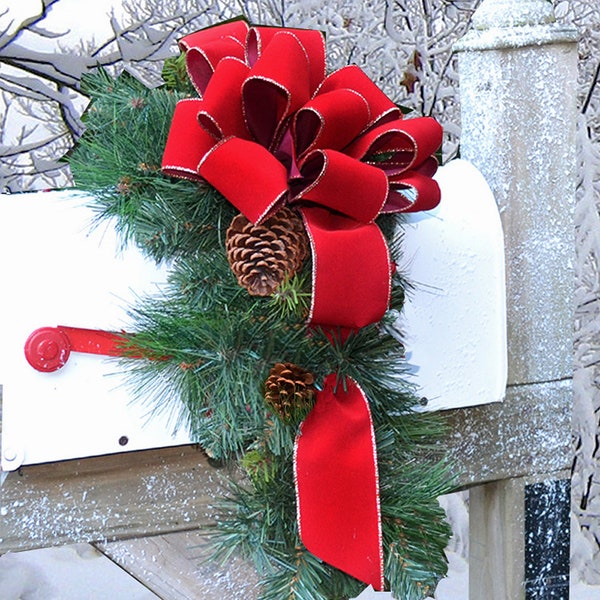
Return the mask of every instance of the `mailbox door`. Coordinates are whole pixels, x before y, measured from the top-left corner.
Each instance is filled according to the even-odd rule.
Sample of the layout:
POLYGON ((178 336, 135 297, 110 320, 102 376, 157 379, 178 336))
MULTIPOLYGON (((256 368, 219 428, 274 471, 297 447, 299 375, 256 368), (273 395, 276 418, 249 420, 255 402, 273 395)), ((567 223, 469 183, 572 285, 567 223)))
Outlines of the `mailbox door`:
POLYGON ((0 275, 2 282, 2 310, 0 314, 0 383, 3 391, 2 470, 13 470, 21 465, 188 443, 188 435, 166 414, 149 415, 151 408, 133 396, 125 382, 116 359, 73 352, 65 365, 55 372, 45 373, 34 370, 25 359, 24 345, 30 333, 41 327, 61 325, 112 331, 128 330, 127 310, 137 296, 155 292, 166 274, 134 248, 121 250, 113 227, 104 223, 96 228, 92 227, 94 214, 86 205, 86 198, 74 192, 48 192, 0 196, 0 275))
POLYGON ((503 235, 499 214, 491 191, 480 172, 466 160, 454 160, 438 170, 436 177, 442 192, 442 200, 437 208, 428 212, 409 215, 404 237, 405 264, 401 266, 414 287, 407 300, 401 320, 409 364, 413 365, 415 383, 419 386, 425 408, 430 410, 462 407, 500 401, 504 397, 507 375, 505 276, 503 235))

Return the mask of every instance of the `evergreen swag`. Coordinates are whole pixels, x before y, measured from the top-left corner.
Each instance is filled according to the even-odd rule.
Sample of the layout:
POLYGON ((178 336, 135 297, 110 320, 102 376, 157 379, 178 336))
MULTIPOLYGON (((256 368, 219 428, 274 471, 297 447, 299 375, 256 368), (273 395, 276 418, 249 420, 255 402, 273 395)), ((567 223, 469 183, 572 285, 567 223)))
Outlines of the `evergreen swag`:
MULTIPOLYGON (((172 410, 210 458, 239 465, 245 477, 232 479, 230 496, 220 502, 213 538, 216 559, 226 561, 235 550, 252 560, 264 577, 261 599, 333 600, 356 597, 365 585, 316 558, 302 546, 297 529, 293 473, 293 445, 299 423, 310 407, 312 392, 328 373, 336 373, 341 383, 347 375, 359 382, 371 404, 377 443, 386 584, 400 600, 427 598, 446 571, 444 551, 450 532, 436 497, 449 491, 449 470, 435 446, 443 429, 439 416, 412 412, 417 400, 407 380, 403 346, 391 332, 407 286, 398 272, 393 279, 393 305, 381 323, 363 328, 343 342, 332 343, 321 330, 306 331, 305 320, 310 302, 311 270, 310 257, 296 274, 286 277, 272 296, 252 296, 237 282, 226 256, 226 234, 237 211, 210 186, 162 175, 159 166, 176 100, 193 92, 181 72, 181 59, 170 59, 164 69, 166 84, 151 91, 125 72, 116 80, 103 71, 85 77, 82 88, 93 100, 85 117, 87 131, 68 160, 79 188, 92 193, 99 218, 114 220, 124 242, 133 242, 158 263, 169 263, 170 281, 162 296, 143 299, 132 309, 136 322, 134 346, 150 359, 124 359, 138 397, 152 400, 156 410, 172 410)), ((379 216, 378 224, 386 235, 396 263, 401 251, 395 215, 379 216)))

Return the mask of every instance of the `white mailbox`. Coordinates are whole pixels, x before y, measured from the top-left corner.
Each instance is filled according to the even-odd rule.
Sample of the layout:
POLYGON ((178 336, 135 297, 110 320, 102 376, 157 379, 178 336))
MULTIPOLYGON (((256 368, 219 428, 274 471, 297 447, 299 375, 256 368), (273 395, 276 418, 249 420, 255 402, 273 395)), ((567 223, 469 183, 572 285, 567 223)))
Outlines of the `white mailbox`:
MULTIPOLYGON (((165 272, 133 248, 120 251, 115 229, 105 222, 92 229, 93 213, 86 205, 86 197, 71 191, 0 196, 0 275, 3 289, 0 317, 0 382, 3 388, 2 471, 14 470, 22 465, 189 443, 189 437, 162 413, 149 415, 151 408, 133 399, 117 361, 103 356, 73 352, 62 368, 41 373, 30 365, 23 349, 28 339, 37 329, 61 326, 112 331, 128 330, 127 310, 140 295, 150 293, 165 280, 165 272)), ((499 217, 491 192, 479 172, 467 162, 458 160, 440 169, 436 177, 442 189, 442 202, 434 211, 409 215, 404 240, 405 265, 401 266, 415 286, 402 315, 408 362, 415 366, 415 381, 428 401, 426 409, 453 408, 502 400, 506 384, 506 350, 503 240, 499 217)), ((49 342, 42 336, 33 340, 44 361, 59 356, 54 336, 49 342)))
POLYGON ((499 401, 504 397, 507 379, 506 314, 503 232, 497 207, 490 189, 479 171, 466 160, 454 160, 438 170, 436 177, 442 191, 442 200, 437 208, 428 212, 408 215, 403 248, 406 264, 401 266, 416 289, 409 295, 402 316, 401 327, 404 333, 408 362, 414 366, 416 383, 426 403, 426 410, 457 408, 499 401))
POLYGON ((2 309, 0 313, 0 382, 3 390, 1 470, 14 470, 22 465, 188 443, 187 431, 176 431, 166 415, 148 415, 150 408, 133 399, 115 360, 101 356, 74 352, 62 368, 53 372, 40 372, 32 368, 25 358, 24 345, 31 333, 42 327, 68 326, 113 331, 128 330, 127 310, 139 295, 152 292, 165 278, 165 273, 133 248, 120 251, 115 229, 103 223, 97 228, 92 228, 93 212, 85 206, 87 199, 73 192, 36 193, 0 196, 0 276, 2 283, 2 309))

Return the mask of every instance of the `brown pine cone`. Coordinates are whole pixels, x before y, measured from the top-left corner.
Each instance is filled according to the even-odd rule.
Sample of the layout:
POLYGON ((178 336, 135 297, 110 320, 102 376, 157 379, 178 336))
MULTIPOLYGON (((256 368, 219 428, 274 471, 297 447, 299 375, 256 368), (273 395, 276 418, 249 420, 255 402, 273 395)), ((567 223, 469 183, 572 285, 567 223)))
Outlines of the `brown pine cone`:
POLYGON ((272 368, 265 384, 265 398, 267 402, 284 421, 289 421, 296 418, 303 418, 313 406, 315 393, 314 376, 303 368, 291 363, 276 363, 272 368))
POLYGON ((250 295, 259 296, 271 296, 285 279, 294 275, 302 266, 308 254, 309 241, 302 220, 297 212, 286 207, 279 210, 275 215, 259 225, 254 225, 241 214, 235 217, 227 231, 226 240, 226 250, 229 263, 240 285, 247 289, 250 295))

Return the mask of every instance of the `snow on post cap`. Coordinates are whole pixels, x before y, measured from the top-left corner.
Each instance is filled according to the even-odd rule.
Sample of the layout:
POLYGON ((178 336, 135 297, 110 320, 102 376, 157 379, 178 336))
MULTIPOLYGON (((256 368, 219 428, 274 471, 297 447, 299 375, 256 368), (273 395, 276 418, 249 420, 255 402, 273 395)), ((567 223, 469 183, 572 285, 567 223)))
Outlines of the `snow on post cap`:
POLYGON ((578 38, 578 32, 573 26, 557 23, 550 3, 545 0, 484 0, 475 12, 472 19, 473 27, 466 35, 455 43, 453 48, 455 52, 516 48, 531 46, 539 47, 546 44, 575 43, 578 38))
POLYGON ((484 0, 480 6, 475 12, 472 20, 474 28, 479 30, 520 26, 533 26, 554 23, 555 19, 552 6, 547 0, 484 0))

